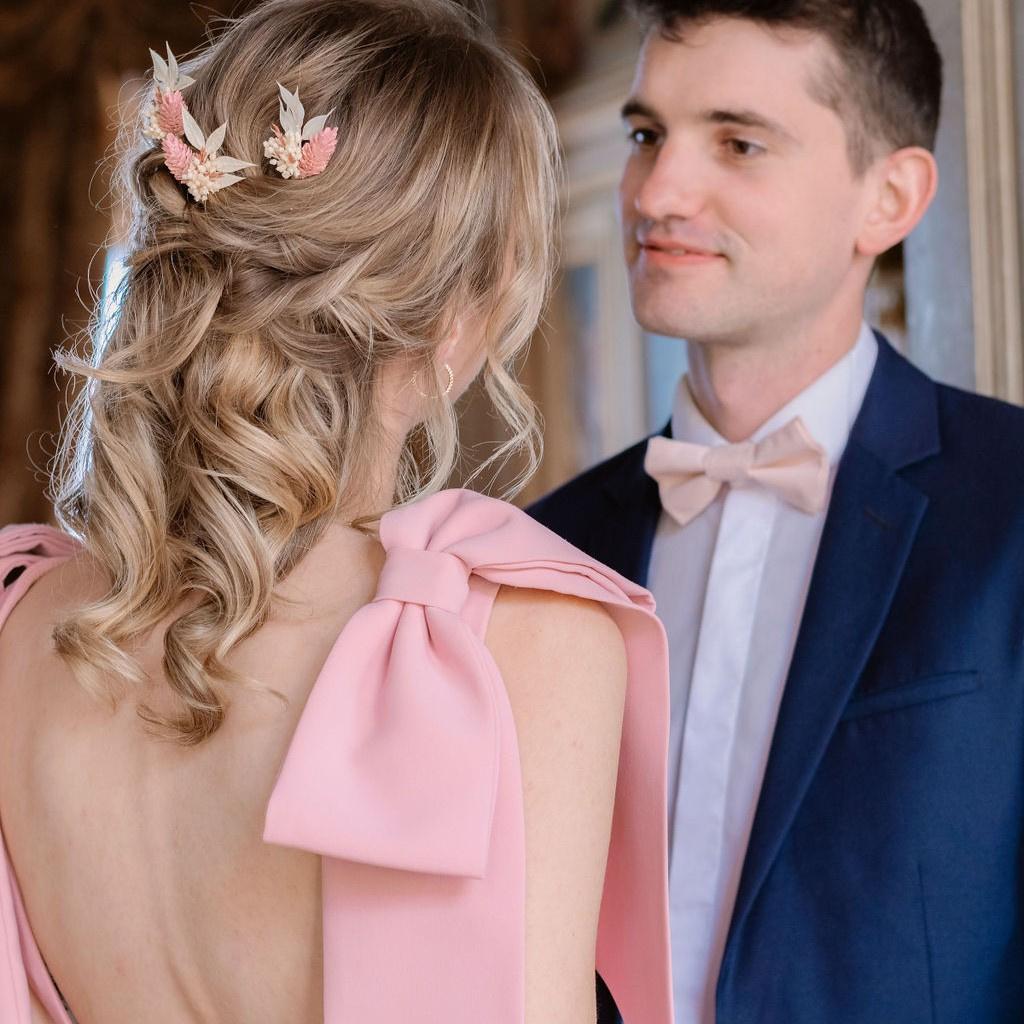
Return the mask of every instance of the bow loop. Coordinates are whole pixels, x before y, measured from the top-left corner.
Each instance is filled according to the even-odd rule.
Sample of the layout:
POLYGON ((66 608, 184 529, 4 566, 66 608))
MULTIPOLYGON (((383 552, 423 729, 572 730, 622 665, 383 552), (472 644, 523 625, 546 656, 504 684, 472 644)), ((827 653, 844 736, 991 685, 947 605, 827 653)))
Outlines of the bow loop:
POLYGON ((458 615, 469 596, 469 568, 456 554, 399 544, 389 548, 374 600, 354 614, 333 647, 310 694, 267 808, 264 835, 266 840, 364 864, 443 875, 483 878, 488 861, 498 773, 499 737, 496 679, 481 651, 482 641, 458 615))

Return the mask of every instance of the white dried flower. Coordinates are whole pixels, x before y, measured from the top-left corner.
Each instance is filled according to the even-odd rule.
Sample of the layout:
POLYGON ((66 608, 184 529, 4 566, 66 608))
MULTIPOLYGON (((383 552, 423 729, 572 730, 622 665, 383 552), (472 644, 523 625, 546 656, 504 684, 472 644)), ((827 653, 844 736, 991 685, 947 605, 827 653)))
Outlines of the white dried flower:
POLYGON ((285 178, 293 178, 298 177, 302 143, 300 133, 294 130, 283 132, 274 124, 274 137, 264 141, 264 153, 276 170, 285 178))
POLYGON ((153 140, 158 140, 163 138, 165 134, 160 124, 156 110, 155 103, 151 103, 147 108, 143 115, 143 135, 147 138, 153 140))

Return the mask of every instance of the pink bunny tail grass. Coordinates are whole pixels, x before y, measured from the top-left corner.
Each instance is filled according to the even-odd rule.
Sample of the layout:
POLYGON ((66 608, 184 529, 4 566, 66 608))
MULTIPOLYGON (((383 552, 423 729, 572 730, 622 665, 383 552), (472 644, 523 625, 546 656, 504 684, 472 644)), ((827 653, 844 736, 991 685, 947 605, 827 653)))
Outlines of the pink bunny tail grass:
POLYGON ((184 181, 184 176, 193 163, 194 153, 190 146, 171 133, 166 133, 161 143, 165 158, 165 163, 172 174, 179 182, 184 181))
POLYGON ((180 137, 184 131, 182 114, 183 98, 180 90, 169 93, 161 93, 157 108, 157 115, 160 127, 166 132, 180 137))
POLYGON ((325 168, 335 150, 337 142, 337 127, 326 127, 303 144, 298 168, 300 177, 310 177, 320 174, 325 168))

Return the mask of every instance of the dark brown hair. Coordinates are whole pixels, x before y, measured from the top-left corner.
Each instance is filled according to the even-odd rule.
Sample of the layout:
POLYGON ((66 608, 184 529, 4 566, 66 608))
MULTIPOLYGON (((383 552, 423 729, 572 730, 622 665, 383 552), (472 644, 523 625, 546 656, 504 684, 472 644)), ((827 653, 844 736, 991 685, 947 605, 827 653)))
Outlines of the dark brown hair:
POLYGON ((686 28, 720 18, 744 18, 774 28, 804 30, 826 37, 839 61, 813 84, 815 97, 838 113, 847 127, 851 165, 860 175, 884 147, 893 150, 911 145, 934 149, 940 111, 943 70, 941 57, 922 10, 916 0, 631 0, 631 7, 646 28, 657 28, 665 38, 681 40, 686 28))

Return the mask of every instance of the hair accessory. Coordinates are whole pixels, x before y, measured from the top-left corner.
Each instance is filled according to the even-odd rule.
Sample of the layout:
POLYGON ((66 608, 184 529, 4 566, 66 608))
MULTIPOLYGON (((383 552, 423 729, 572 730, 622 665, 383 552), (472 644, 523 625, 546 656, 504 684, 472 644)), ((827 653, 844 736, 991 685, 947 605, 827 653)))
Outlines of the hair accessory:
POLYGON ((151 49, 156 87, 154 99, 144 114, 144 136, 153 139, 160 139, 166 165, 175 179, 186 185, 191 196, 198 202, 204 202, 212 193, 244 179, 241 175, 230 173, 255 164, 217 153, 226 134, 226 121, 207 137, 184 105, 181 89, 193 83, 194 79, 180 73, 176 59, 166 43, 168 61, 151 49))
POLYGON ((297 92, 293 94, 278 82, 280 92, 279 123, 273 125, 274 137, 264 140, 264 153, 274 168, 285 178, 305 178, 321 174, 335 151, 337 141, 337 128, 324 126, 333 109, 326 114, 317 116, 304 123, 305 111, 297 92))
POLYGON ((255 164, 217 153, 225 137, 227 122, 223 123, 208 136, 204 136, 203 132, 186 108, 182 107, 182 115, 185 137, 192 146, 184 144, 171 132, 164 136, 162 145, 165 153, 165 162, 174 177, 186 185, 195 200, 204 203, 210 194, 242 180, 244 176, 230 173, 255 164))
POLYGON ((182 117, 183 100, 180 90, 195 82, 192 78, 179 72, 178 64, 168 44, 166 44, 168 57, 167 62, 151 48, 149 52, 153 59, 153 74, 156 87, 154 100, 149 105, 143 116, 144 125, 143 132, 146 137, 155 140, 162 140, 167 133, 178 136, 184 132, 182 117))

